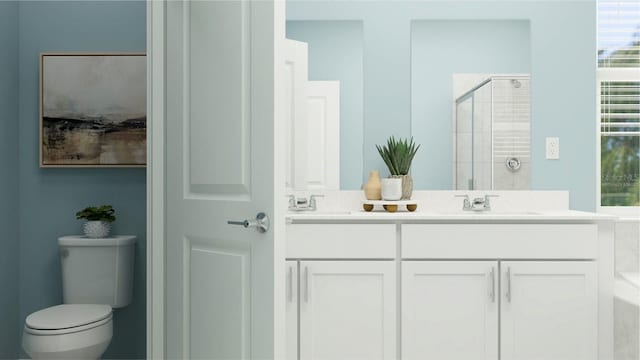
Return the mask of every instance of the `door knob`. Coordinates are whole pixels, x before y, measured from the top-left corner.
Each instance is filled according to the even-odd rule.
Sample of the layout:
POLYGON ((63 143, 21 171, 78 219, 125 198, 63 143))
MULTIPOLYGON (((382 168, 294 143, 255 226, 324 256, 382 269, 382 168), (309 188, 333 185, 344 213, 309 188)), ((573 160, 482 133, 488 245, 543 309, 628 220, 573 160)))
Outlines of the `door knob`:
POLYGON ((264 233, 269 230, 270 224, 269 217, 265 213, 261 212, 257 214, 257 215, 255 220, 231 221, 227 221, 227 224, 244 226, 246 228, 255 227, 259 233, 264 233))

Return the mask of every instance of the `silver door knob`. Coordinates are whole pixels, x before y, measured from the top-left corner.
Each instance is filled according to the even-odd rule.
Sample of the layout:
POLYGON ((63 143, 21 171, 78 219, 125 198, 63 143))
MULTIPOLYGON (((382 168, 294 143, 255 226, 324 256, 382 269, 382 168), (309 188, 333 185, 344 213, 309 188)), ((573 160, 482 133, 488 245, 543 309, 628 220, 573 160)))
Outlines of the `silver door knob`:
POLYGON ((269 230, 270 224, 269 217, 265 213, 261 212, 257 214, 257 215, 255 220, 231 221, 227 221, 228 224, 235 225, 240 225, 246 227, 244 228, 255 227, 259 233, 264 233, 269 230))

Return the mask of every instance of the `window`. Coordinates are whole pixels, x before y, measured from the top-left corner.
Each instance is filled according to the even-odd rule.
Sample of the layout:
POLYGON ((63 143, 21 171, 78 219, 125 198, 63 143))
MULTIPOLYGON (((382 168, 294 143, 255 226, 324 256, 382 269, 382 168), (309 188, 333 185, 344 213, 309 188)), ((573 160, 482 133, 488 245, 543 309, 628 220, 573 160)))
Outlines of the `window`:
POLYGON ((599 191, 599 208, 620 207, 634 208, 640 206, 640 0, 617 1, 611 0, 598 0, 598 87, 599 155, 600 172, 599 191))

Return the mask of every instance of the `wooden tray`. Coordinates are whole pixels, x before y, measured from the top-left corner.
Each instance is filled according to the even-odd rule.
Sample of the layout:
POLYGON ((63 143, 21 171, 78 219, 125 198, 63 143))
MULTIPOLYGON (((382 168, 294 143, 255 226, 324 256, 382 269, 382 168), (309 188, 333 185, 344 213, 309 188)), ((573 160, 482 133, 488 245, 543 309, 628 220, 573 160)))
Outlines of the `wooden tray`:
POLYGON ((416 201, 412 200, 399 200, 395 201, 385 200, 366 200, 362 202, 363 209, 367 212, 371 212, 377 206, 382 206, 385 211, 393 213, 404 207, 407 211, 412 212, 416 210, 418 205, 416 201))

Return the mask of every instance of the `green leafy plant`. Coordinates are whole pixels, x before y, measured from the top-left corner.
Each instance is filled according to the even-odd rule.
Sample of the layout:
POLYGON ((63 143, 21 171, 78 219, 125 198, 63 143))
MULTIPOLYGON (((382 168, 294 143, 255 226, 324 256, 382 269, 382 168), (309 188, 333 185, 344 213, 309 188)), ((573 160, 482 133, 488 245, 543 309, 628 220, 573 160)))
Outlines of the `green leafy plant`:
POLYGON ((104 205, 96 207, 88 207, 76 213, 76 219, 85 219, 89 221, 97 221, 112 222, 116 220, 115 214, 114 216, 115 211, 111 205, 104 205))
POLYGON ((392 136, 387 140, 387 144, 382 146, 376 145, 377 150, 387 166, 391 175, 408 175, 412 161, 416 153, 420 146, 414 143, 413 138, 409 139, 403 139, 401 138, 397 140, 392 136))

